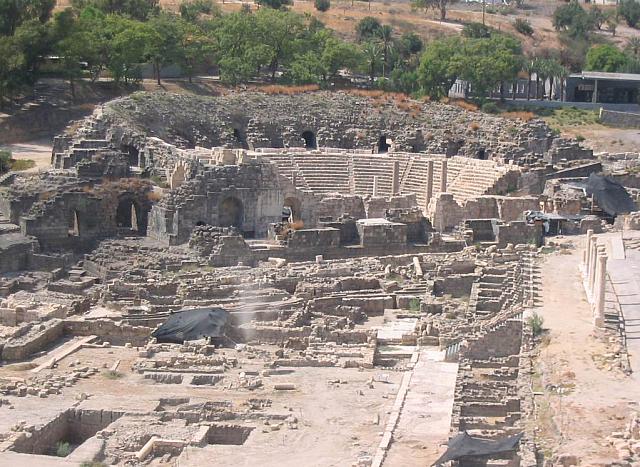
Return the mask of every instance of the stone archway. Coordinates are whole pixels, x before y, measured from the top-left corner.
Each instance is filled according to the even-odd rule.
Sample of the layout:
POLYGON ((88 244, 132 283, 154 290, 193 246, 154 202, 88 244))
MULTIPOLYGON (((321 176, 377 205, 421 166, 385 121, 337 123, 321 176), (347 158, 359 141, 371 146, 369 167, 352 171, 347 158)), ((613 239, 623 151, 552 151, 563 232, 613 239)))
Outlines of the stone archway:
POLYGON ((387 137, 386 135, 381 135, 378 141, 378 153, 387 153, 389 150, 391 146, 388 142, 387 137))
POLYGON ((235 142, 240 148, 244 149, 248 149, 249 147, 247 139, 246 132, 243 128, 235 127, 233 129, 233 135, 235 142))
POLYGON ((305 148, 308 150, 312 150, 317 149, 317 142, 315 134, 311 131, 309 130, 305 130, 301 135, 305 143, 305 148))
POLYGON ((69 224, 68 235, 76 237, 80 236, 80 224, 79 215, 78 211, 74 209, 74 210, 70 212, 69 219, 69 224))
POLYGON ((126 197, 119 201, 116 211, 116 225, 118 229, 127 230, 132 233, 136 233, 140 235, 146 235, 146 223, 139 206, 133 199, 126 197))
POLYGON ((232 197, 227 197, 220 203, 218 220, 221 227, 228 227, 233 226, 242 229, 244 217, 243 206, 242 202, 238 198, 232 197))
POLYGON ((301 219, 302 211, 302 205, 301 201, 297 198, 292 196, 285 198, 283 205, 284 207, 289 209, 291 213, 291 218, 293 222, 297 221, 301 219))
POLYGON ((132 167, 141 167, 140 160, 140 153, 138 149, 132 145, 122 145, 122 151, 127 154, 129 166, 132 167))

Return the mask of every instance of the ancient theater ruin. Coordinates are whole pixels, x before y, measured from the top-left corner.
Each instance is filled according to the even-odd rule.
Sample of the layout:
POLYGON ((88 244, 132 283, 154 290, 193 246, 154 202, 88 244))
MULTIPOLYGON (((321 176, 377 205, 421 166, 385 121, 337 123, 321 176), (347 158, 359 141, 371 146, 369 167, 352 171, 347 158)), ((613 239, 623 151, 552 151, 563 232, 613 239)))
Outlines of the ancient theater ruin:
MULTIPOLYGON (((603 167, 591 151, 572 140, 559 139, 541 120, 511 120, 439 103, 368 97, 346 92, 269 95, 253 91, 214 97, 142 92, 108 102, 55 138, 50 170, 27 174, 12 172, 0 178, 0 465, 246 465, 317 466, 538 465, 531 356, 535 336, 528 319, 540 300, 538 284, 539 258, 549 235, 589 233, 591 239, 614 221, 604 207, 594 216, 594 197, 570 191, 603 167)), ((583 264, 601 254, 592 239, 583 264)))

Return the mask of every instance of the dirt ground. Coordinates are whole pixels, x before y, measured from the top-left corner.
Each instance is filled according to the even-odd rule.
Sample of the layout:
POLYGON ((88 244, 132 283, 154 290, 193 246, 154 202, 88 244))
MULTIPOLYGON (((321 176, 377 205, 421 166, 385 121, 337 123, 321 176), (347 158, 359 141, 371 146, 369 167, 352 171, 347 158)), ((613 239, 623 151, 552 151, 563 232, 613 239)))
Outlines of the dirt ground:
POLYGON ((51 161, 52 143, 50 138, 43 138, 31 142, 11 144, 9 145, 0 146, 0 149, 3 149, 11 151, 13 159, 19 160, 23 159, 32 160, 36 163, 35 167, 27 170, 27 172, 33 172, 42 169, 48 169, 51 165, 51 161))
POLYGON ((585 138, 584 144, 592 149, 596 152, 608 152, 612 153, 627 152, 640 152, 640 130, 636 129, 625 129, 613 128, 602 125, 596 124, 594 125, 588 125, 563 128, 563 136, 576 137, 580 136, 585 138))
POLYGON ((537 442, 547 458, 554 454, 573 454, 582 459, 582 465, 592 465, 598 461, 617 455, 604 439, 613 432, 623 431, 632 413, 639 409, 640 389, 636 375, 626 376, 620 371, 598 363, 601 357, 612 350, 595 337, 590 306, 586 300, 578 267, 581 260, 583 236, 573 242, 579 246, 566 254, 553 253, 545 257, 541 266, 543 304, 537 311, 544 319, 544 326, 547 330, 539 347, 539 354, 534 363, 534 388, 536 407, 536 417, 534 421, 537 433, 537 442))

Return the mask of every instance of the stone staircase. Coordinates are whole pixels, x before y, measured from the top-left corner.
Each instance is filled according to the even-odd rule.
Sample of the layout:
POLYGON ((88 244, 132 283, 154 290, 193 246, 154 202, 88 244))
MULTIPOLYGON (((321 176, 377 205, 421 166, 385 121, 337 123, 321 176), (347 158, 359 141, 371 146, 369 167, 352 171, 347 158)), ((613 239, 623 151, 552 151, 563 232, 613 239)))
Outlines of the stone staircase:
POLYGON ((432 196, 439 192, 442 178, 442 157, 427 157, 416 157, 412 158, 407 167, 407 169, 404 173, 400 182, 400 189, 401 193, 406 194, 415 193, 418 206, 424 206, 426 199, 425 193, 427 182, 429 161, 434 160, 434 170, 432 190, 432 196))
POLYGON ((102 113, 102 108, 98 107, 92 115, 81 121, 81 126, 74 132, 75 137, 63 136, 58 136, 54 138, 54 142, 52 154, 52 166, 58 169, 67 169, 73 167, 80 161, 89 159, 98 152, 109 148, 109 141, 105 139, 105 133, 100 127, 100 120, 102 113))
POLYGON ((492 193, 494 188, 509 171, 507 167, 499 165, 493 161, 484 161, 473 159, 458 157, 450 158, 448 164, 448 183, 447 192, 451 193, 458 204, 464 205, 467 200, 476 198, 482 195, 492 193))
POLYGON ((392 196, 393 170, 393 161, 386 157, 359 155, 354 155, 352 160, 353 162, 353 169, 354 193, 361 195, 373 195, 374 189, 374 177, 377 177, 378 183, 378 189, 377 196, 392 196))

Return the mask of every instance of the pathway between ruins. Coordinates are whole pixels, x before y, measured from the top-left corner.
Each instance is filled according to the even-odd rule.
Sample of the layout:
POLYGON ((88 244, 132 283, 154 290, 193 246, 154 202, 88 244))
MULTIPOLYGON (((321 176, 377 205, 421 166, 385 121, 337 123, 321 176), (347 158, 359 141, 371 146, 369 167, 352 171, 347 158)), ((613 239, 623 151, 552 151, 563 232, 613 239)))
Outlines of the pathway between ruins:
POLYGON ((454 397, 454 393, 458 364, 444 361, 444 353, 433 347, 424 347, 419 352, 419 358, 414 369, 402 411, 393 435, 393 441, 383 465, 388 466, 413 465, 431 465, 438 457, 443 445, 448 441, 454 397))
POLYGON ((620 306, 621 311, 624 318, 627 344, 631 367, 635 374, 640 374, 640 285, 637 280, 640 275, 640 250, 623 245, 625 240, 633 242, 640 241, 640 232, 632 231, 624 231, 624 240, 619 232, 601 235, 607 241, 607 247, 610 253, 607 265, 608 273, 620 306), (622 252, 620 252, 620 244, 622 244, 622 252))

